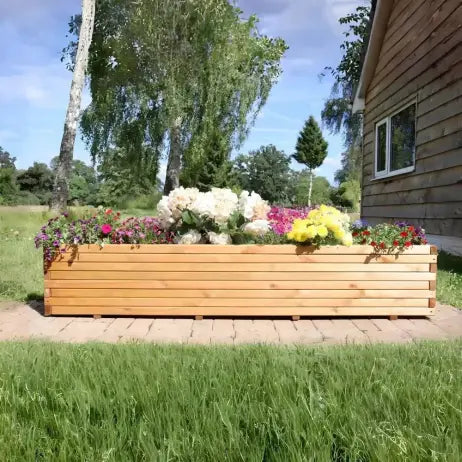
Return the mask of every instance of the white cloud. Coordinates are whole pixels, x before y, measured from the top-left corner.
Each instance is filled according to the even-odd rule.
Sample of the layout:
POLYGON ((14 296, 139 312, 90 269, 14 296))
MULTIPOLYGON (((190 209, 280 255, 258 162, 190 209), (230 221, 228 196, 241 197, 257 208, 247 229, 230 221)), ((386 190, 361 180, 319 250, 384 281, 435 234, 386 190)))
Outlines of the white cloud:
POLYGON ((72 74, 64 69, 62 65, 55 63, 39 66, 15 66, 8 74, 0 75, 0 103, 6 103, 19 101, 41 108, 65 108, 70 88, 72 74))

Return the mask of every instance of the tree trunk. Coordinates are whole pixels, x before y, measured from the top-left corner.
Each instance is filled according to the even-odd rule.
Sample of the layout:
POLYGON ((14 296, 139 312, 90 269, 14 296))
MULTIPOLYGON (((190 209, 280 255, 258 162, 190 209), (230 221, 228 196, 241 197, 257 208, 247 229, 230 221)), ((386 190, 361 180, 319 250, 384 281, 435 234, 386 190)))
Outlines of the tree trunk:
POLYGON ((313 173, 311 169, 309 171, 309 182, 308 199, 308 207, 311 207, 311 201, 312 189, 313 177, 313 173))
POLYGON ((181 144, 181 124, 182 120, 178 116, 170 130, 170 144, 166 176, 164 187, 164 195, 168 195, 171 191, 179 186, 179 179, 181 168, 182 147, 181 144))
POLYGON ((64 129, 60 149, 59 159, 56 171, 51 206, 54 211, 62 211, 67 208, 68 192, 68 184, 71 170, 76 132, 80 111, 82 90, 84 85, 86 68, 88 62, 89 48, 91 43, 93 32, 95 16, 95 8, 96 0, 82 0, 82 22, 80 30, 77 50, 68 106, 64 125, 64 129))

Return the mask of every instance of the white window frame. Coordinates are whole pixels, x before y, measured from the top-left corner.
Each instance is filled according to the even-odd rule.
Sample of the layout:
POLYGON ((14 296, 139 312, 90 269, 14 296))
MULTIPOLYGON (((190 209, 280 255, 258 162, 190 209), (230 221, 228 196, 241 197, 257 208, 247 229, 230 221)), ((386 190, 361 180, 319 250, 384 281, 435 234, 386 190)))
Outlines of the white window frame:
POLYGON ((375 136, 374 165, 375 179, 381 179, 415 171, 415 148, 413 154, 412 165, 398 170, 390 171, 391 157, 391 120, 393 116, 413 105, 417 105, 416 98, 398 109, 386 117, 375 123, 375 136), (385 169, 377 172, 378 160, 378 150, 379 146, 378 139, 378 128, 385 124, 386 128, 385 169))

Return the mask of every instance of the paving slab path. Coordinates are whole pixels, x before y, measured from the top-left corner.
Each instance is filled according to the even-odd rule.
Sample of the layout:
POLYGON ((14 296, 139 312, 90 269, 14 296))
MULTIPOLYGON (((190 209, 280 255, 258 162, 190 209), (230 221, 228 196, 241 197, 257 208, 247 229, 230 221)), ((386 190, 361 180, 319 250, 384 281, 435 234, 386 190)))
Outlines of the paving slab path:
POLYGON ((114 343, 140 341, 157 343, 208 344, 229 344, 233 345, 253 343, 321 345, 356 343, 403 343, 424 340, 441 340, 462 337, 462 310, 450 306, 438 304, 435 316, 428 318, 404 318, 391 321, 385 318, 335 318, 303 319, 296 321, 281 318, 269 319, 210 319, 196 320, 188 318, 152 318, 104 317, 96 320, 91 317, 46 317, 41 314, 40 303, 28 305, 11 302, 0 302, 0 341, 39 339, 66 342, 81 343, 93 341, 114 343))

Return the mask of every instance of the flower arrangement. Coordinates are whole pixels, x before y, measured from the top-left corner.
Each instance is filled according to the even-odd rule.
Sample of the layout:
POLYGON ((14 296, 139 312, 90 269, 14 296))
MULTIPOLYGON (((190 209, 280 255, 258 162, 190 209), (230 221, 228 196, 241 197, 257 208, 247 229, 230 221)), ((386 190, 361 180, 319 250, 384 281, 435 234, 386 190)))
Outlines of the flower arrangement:
POLYGON ((173 233, 165 230, 161 226, 157 218, 147 216, 142 218, 136 217, 130 217, 123 221, 118 227, 114 229, 110 236, 110 242, 113 244, 125 244, 123 243, 134 244, 148 243, 157 244, 161 243, 164 244, 173 243, 175 237, 173 233))
POLYGON ((351 246, 353 242, 353 238, 350 229, 349 216, 330 206, 322 205, 319 208, 311 210, 305 219, 295 219, 292 225, 292 229, 286 234, 289 240, 305 244, 318 245, 341 244, 347 246, 351 246))
POLYGON ((223 244, 251 242, 256 238, 263 236, 271 229, 267 217, 270 207, 257 193, 244 191, 239 196, 229 189, 212 188, 209 192, 201 192, 195 188, 188 188, 178 187, 167 196, 163 196, 157 207, 157 213, 159 222, 164 228, 177 234, 176 242, 182 244, 206 243, 217 244, 223 244))
POLYGON ((301 219, 306 218, 311 209, 312 208, 307 207, 293 208, 273 206, 268 214, 268 220, 270 221, 270 225, 273 232, 278 235, 284 235, 292 229, 292 225, 295 219, 301 219))
POLYGON ((173 242, 173 233, 165 232, 160 226, 157 219, 149 217, 139 218, 130 218, 119 224, 120 212, 114 212, 110 209, 105 210, 100 206, 94 215, 85 219, 71 220, 67 213, 63 213, 59 216, 50 219, 41 229, 35 238, 35 246, 43 248, 45 262, 51 262, 59 252, 65 252, 68 246, 83 244, 98 244, 102 246, 109 243, 119 244, 126 243, 138 244, 143 243, 168 243, 173 242))
POLYGON ((391 251, 395 250, 400 251, 413 245, 424 245, 428 243, 425 234, 425 230, 419 227, 415 227, 403 222, 399 222, 394 224, 379 224, 375 226, 369 226, 365 223, 354 223, 352 235, 355 244, 368 244, 372 246, 376 252, 391 251))

